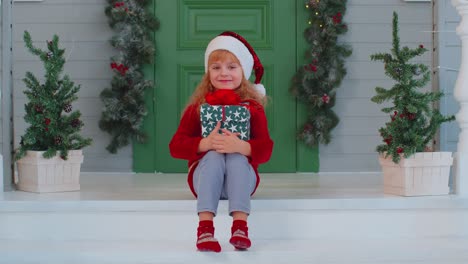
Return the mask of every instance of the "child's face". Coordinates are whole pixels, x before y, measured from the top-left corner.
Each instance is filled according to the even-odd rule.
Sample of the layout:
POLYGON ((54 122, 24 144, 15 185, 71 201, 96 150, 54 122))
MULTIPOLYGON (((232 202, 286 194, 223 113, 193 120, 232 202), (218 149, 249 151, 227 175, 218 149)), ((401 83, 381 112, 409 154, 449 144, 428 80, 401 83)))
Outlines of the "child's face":
POLYGON ((219 89, 227 89, 232 90, 238 88, 241 84, 243 77, 243 73, 241 65, 237 62, 230 59, 226 59, 224 60, 216 60, 209 63, 208 69, 209 73, 210 81, 214 88, 219 89))

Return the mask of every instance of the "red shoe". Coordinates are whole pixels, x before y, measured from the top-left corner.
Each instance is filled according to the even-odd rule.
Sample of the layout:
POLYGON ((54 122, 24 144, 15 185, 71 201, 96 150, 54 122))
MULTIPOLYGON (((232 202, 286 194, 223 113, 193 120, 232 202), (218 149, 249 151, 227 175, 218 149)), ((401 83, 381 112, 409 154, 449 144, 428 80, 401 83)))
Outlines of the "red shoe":
POLYGON ((201 221, 199 222, 199 226, 197 230, 197 241, 196 245, 198 250, 200 251, 209 252, 219 252, 221 251, 221 247, 219 243, 215 237, 214 236, 214 229, 213 222, 208 220, 204 220, 206 221, 201 221))
POLYGON ((231 229, 232 236, 230 240, 229 241, 236 249, 241 250, 245 250, 251 247, 251 242, 249 238, 248 237, 248 231, 247 222, 242 220, 235 220, 231 229))

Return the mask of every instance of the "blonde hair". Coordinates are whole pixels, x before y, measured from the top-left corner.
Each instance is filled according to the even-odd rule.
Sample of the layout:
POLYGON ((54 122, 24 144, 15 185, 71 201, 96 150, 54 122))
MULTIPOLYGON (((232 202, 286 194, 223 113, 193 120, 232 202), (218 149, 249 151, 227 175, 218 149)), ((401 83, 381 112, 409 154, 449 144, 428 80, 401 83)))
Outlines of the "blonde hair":
MULTIPOLYGON (((243 101, 248 100, 253 100, 264 106, 266 105, 267 100, 266 96, 260 95, 254 88, 252 83, 243 76, 240 86, 235 91, 243 101)), ((205 103, 205 96, 206 94, 215 90, 210 81, 209 74, 209 66, 207 71, 204 75, 200 83, 196 88, 189 101, 188 105, 194 104, 199 105, 205 103)), ((232 53, 226 50, 214 50, 210 55, 208 61, 208 66, 214 61, 219 61, 232 60, 240 65, 238 58, 232 53)))

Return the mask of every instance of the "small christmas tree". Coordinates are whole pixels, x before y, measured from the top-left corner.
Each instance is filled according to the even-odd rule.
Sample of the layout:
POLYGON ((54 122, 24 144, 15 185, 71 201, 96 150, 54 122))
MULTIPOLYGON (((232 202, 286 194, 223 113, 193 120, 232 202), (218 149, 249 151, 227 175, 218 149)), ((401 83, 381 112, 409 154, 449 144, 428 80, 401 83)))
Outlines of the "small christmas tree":
POLYGON ((24 118, 26 122, 30 124, 25 133, 21 138, 20 146, 14 158, 19 159, 25 155, 27 150, 40 151, 45 151, 42 157, 50 158, 55 156, 59 152, 62 159, 67 159, 69 150, 73 150, 80 149, 91 144, 91 139, 84 139, 78 133, 84 124, 80 119, 81 113, 78 111, 72 111, 72 107, 71 103, 77 99, 76 93, 80 90, 80 86, 75 86, 67 74, 61 79, 61 74, 65 63, 64 54, 65 49, 59 49, 59 38, 55 34, 52 41, 47 41, 47 50, 45 51, 33 46, 29 32, 25 31, 24 36, 25 44, 29 51, 40 58, 44 64, 45 70, 45 81, 42 85, 39 80, 30 72, 26 72, 26 76, 23 80, 28 89, 24 93, 30 101, 25 106, 26 113, 24 118))
POLYGON ((391 113, 391 120, 384 125, 379 131, 385 143, 378 146, 377 151, 382 154, 386 152, 386 156, 391 156, 394 162, 398 163, 403 155, 406 158, 417 152, 423 152, 427 146, 431 143, 435 134, 442 123, 454 120, 454 116, 443 116, 434 105, 443 96, 443 92, 420 92, 416 90, 422 88, 427 84, 430 79, 430 71, 426 65, 419 63, 413 64, 409 62, 413 58, 421 55, 428 50, 422 45, 415 49, 411 49, 407 47, 400 47, 400 42, 398 34, 398 16, 394 11, 393 16, 393 44, 392 53, 379 53, 371 55, 372 60, 384 61, 385 74, 397 82, 391 89, 387 89, 380 87, 375 87, 376 95, 370 99, 374 102, 380 104, 386 101, 391 101, 393 105, 382 109, 384 113, 391 113))

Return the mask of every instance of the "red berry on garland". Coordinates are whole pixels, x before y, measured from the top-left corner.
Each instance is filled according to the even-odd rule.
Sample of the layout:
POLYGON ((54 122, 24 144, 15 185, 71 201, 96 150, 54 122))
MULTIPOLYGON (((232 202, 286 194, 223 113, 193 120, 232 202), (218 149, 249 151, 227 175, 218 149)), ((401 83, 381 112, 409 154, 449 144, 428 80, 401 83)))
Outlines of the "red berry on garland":
POLYGON ((123 67, 121 71, 120 72, 123 77, 126 73, 128 69, 128 67, 123 67))
POLYGON ((322 102, 325 102, 323 103, 328 104, 330 100, 330 97, 326 94, 325 93, 322 97, 322 102))
POLYGON ((121 64, 116 67, 116 68, 122 76, 124 76, 129 68, 122 64, 121 64))
POLYGON ((399 154, 403 152, 405 150, 403 148, 399 147, 397 149, 397 153, 399 154))
POLYGON ((48 118, 45 118, 44 122, 47 126, 48 125, 51 123, 51 120, 48 118))
POLYGON ((334 24, 338 24, 341 23, 342 17, 341 13, 339 11, 337 14, 332 17, 334 24))
POLYGON ((419 47, 419 48, 423 49, 421 48, 424 48, 424 45, 420 44, 419 47))
POLYGON ((114 4, 114 8, 118 8, 125 5, 125 3, 121 2, 117 2, 115 3, 114 4))
POLYGON ((310 132, 312 130, 313 126, 311 124, 307 123, 306 125, 305 123, 303 130, 306 132, 310 132))
POLYGON ((72 111, 72 106, 70 104, 66 104, 63 109, 64 109, 65 112, 68 113, 72 111))

